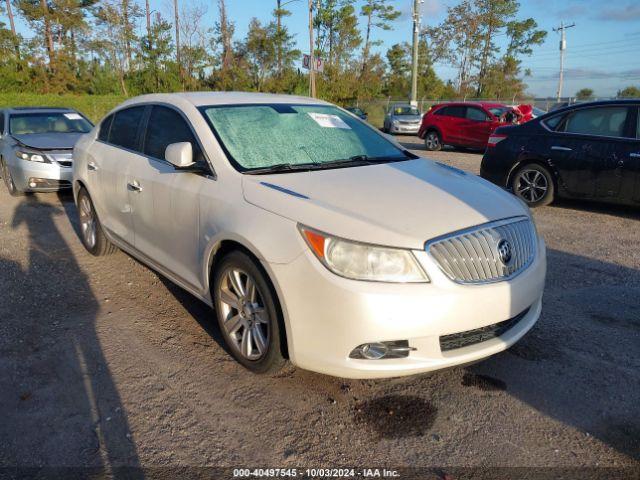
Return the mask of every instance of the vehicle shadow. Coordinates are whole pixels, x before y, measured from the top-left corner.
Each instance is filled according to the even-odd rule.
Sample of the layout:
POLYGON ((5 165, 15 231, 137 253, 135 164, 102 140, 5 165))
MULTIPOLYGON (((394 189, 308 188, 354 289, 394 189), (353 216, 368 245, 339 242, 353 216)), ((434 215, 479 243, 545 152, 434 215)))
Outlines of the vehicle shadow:
POLYGON ((565 210, 580 210, 595 213, 620 217, 629 219, 640 220, 640 204, 634 206, 618 205, 592 201, 567 199, 558 199, 551 204, 551 207, 559 208, 565 210))
MULTIPOLYGON (((0 301, 0 358, 0 402, 3 412, 0 430, 4 450, 3 466, 14 468, 18 475, 22 469, 37 467, 39 474, 64 476, 72 472, 47 470, 63 467, 106 473, 118 477, 119 467, 139 467, 137 447, 132 440, 126 413, 104 355, 96 329, 96 321, 100 307, 86 276, 56 225, 54 218, 63 214, 63 210, 33 195, 19 202, 14 210, 12 220, 5 225, 12 230, 26 229, 28 241, 25 266, 14 259, 0 257, 0 284, 4 286, 0 301)), ((127 478, 142 478, 143 474, 134 469, 127 472, 127 478)))
POLYGON ((640 461, 640 325, 640 270, 622 267, 614 264, 555 250, 548 250, 549 266, 542 317, 533 330, 509 350, 467 369, 471 376, 467 383, 473 387, 500 385, 509 393, 543 413, 598 439, 618 451, 640 461))

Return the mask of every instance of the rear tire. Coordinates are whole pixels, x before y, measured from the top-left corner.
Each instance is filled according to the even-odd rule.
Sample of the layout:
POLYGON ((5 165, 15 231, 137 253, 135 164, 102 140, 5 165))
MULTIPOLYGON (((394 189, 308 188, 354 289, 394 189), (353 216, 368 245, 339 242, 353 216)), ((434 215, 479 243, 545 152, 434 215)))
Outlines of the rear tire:
POLYGON ((8 167, 3 158, 0 161, 0 167, 2 170, 2 177, 5 185, 9 194, 14 197, 20 197, 25 195, 25 192, 20 190, 16 187, 8 167))
POLYGON ((440 136, 438 132, 434 130, 431 130, 426 133, 425 140, 425 147, 427 151, 440 151, 442 148, 442 141, 440 136))
POLYGON ((103 256, 111 254, 117 251, 117 247, 110 242, 105 235, 95 210, 92 200, 86 189, 83 186, 78 193, 77 206, 79 217, 81 241, 88 252, 95 256, 103 256))
POLYGON ((235 359, 246 368, 257 374, 270 374, 281 370, 285 363, 282 347, 285 340, 282 317, 275 291, 267 276, 251 257, 243 252, 235 250, 225 255, 214 268, 212 279, 212 297, 219 327, 228 349, 235 359))
POLYGON ((510 186, 514 194, 525 202, 530 208, 534 208, 551 204, 555 198, 555 186, 554 177, 547 168, 535 163, 530 163, 519 168, 513 176, 511 182, 510 186))

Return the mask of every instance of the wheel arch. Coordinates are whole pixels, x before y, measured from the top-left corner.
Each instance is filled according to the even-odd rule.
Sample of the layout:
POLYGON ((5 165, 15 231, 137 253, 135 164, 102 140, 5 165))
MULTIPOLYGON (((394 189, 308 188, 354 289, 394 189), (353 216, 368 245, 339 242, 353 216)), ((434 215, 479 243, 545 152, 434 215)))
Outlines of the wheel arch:
POLYGON ((521 155, 508 172, 506 178, 505 185, 509 190, 511 187, 511 183, 516 172, 523 166, 531 164, 537 164, 547 169, 550 173, 554 183, 555 191, 558 192, 559 188, 562 184, 561 179, 551 160, 533 156, 525 155, 521 155))
POLYGON ((426 127, 422 130, 422 135, 419 137, 424 140, 429 132, 434 131, 437 133, 442 143, 443 137, 441 130, 436 126, 434 125, 428 125, 430 126, 426 127))
POLYGON ((212 282, 213 272, 218 262, 227 254, 234 251, 239 251, 245 254, 251 258, 262 272, 272 287, 281 322, 281 342, 282 354, 284 358, 289 359, 289 339, 293 337, 289 335, 290 329, 289 317, 286 310, 286 305, 283 301, 283 293, 278 282, 269 265, 258 252, 255 246, 245 239, 230 236, 219 239, 210 245, 205 256, 206 260, 204 264, 204 276, 205 290, 208 294, 213 309, 215 310, 212 288, 212 282))

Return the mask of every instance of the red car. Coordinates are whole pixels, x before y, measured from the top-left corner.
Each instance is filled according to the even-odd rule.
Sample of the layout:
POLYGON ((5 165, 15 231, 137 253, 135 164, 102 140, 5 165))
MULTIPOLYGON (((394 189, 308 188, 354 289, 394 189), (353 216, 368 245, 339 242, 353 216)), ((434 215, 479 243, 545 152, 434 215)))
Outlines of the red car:
POLYGON ((519 123, 521 115, 512 108, 504 104, 484 102, 454 102, 435 105, 424 115, 418 135, 425 140, 426 149, 430 151, 436 151, 447 145, 485 150, 489 138, 495 129, 506 124, 519 123))

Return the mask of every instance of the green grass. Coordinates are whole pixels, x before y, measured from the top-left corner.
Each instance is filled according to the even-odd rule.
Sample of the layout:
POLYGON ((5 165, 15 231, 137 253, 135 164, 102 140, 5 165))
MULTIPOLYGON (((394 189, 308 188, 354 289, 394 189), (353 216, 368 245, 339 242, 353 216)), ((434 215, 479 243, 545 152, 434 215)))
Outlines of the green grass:
POLYGON ((94 122, 98 121, 110 110, 125 100, 125 96, 113 95, 66 95, 19 93, 2 93, 0 96, 0 108, 27 106, 38 106, 67 107, 77 110, 81 112, 94 122))

